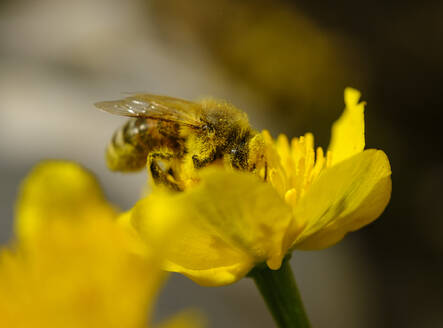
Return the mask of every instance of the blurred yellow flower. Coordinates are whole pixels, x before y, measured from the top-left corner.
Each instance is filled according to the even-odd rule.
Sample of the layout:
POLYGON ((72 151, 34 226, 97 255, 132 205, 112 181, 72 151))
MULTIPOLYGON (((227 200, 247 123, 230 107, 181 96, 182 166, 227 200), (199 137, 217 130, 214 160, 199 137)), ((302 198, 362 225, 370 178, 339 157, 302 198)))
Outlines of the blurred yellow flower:
POLYGON ((270 269, 278 269, 287 253, 293 249, 320 249, 333 245, 343 238, 346 233, 360 228, 376 219, 382 212, 390 199, 391 187, 391 171, 388 158, 383 151, 374 149, 364 150, 364 103, 359 103, 360 93, 348 87, 345 91, 345 110, 341 117, 333 126, 331 143, 326 155, 320 147, 315 152, 313 137, 310 133, 289 142, 286 136, 280 136, 275 142, 266 130, 262 133, 265 146, 266 170, 266 184, 251 174, 214 167, 201 170, 201 181, 197 186, 182 193, 171 194, 159 189, 136 205, 131 214, 132 223, 146 241, 154 238, 159 226, 169 225, 178 220, 183 220, 187 223, 181 234, 170 239, 171 252, 167 255, 165 270, 182 273, 201 285, 214 286, 232 283, 245 276, 256 265, 265 261, 270 269))
MULTIPOLYGON (((75 163, 54 161, 40 164, 29 175, 23 183, 17 206, 16 226, 19 237, 16 243, 0 252, 0 315, 2 327, 23 328, 33 327, 38 328, 64 327, 69 328, 91 327, 144 328, 149 320, 152 302, 165 278, 161 270, 161 254, 148 253, 144 252, 142 256, 135 252, 140 246, 137 239, 117 221, 117 211, 105 199, 94 177, 75 163)), ((178 316, 168 327, 200 327, 193 316, 178 316)))
POLYGON ((17 202, 16 207, 15 230, 20 240, 24 241, 39 233, 42 227, 46 228, 48 221, 59 220, 88 220, 96 217, 114 219, 119 215, 117 209, 106 200, 101 188, 94 175, 76 163, 64 161, 45 161, 35 166, 23 182, 17 202))

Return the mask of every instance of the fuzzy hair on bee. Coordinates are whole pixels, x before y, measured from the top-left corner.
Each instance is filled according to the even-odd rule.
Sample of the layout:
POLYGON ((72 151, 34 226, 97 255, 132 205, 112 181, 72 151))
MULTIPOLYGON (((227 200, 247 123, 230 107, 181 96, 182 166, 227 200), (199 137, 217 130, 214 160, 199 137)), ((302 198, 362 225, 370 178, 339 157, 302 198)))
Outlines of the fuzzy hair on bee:
POLYGON ((228 165, 234 169, 250 171, 256 171, 264 167, 263 142, 261 135, 254 130, 249 123, 247 115, 228 102, 211 99, 206 99, 196 102, 164 96, 145 94, 136 94, 121 100, 101 102, 94 104, 100 109, 112 114, 131 117, 128 121, 114 133, 106 152, 107 164, 112 171, 130 172, 139 170, 147 166, 153 181, 157 184, 165 185, 173 190, 179 191, 185 188, 185 172, 200 169, 209 165, 228 165))

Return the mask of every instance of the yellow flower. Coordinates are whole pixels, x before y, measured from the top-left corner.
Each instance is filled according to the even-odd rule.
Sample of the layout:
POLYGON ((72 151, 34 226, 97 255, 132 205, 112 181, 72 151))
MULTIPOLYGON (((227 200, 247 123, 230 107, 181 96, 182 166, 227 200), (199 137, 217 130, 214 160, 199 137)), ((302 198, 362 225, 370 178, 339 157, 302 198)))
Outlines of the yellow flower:
POLYGON ((147 240, 154 238, 157 225, 184 219, 188 224, 180 235, 169 239, 173 251, 168 254, 165 270, 182 273, 201 285, 214 286, 232 283, 246 275, 256 265, 265 261, 270 269, 278 269, 287 253, 294 249, 319 249, 331 246, 343 238, 346 233, 360 228, 376 219, 382 212, 390 199, 391 187, 391 173, 389 161, 383 151, 372 149, 364 150, 364 103, 357 103, 361 95, 358 91, 349 88, 344 91, 346 107, 342 116, 333 126, 331 144, 326 155, 320 147, 315 152, 313 137, 310 133, 290 141, 282 135, 275 142, 266 131, 262 133, 267 164, 266 184, 251 174, 217 168, 209 168, 202 171, 199 185, 182 193, 172 194, 159 190, 139 202, 133 210, 131 220, 142 237, 147 240))
MULTIPOLYGON (((40 164, 29 175, 23 183, 17 206, 16 228, 20 239, 11 246, 2 249, 0 255, 0 315, 2 327, 21 328, 41 328, 64 327, 69 328, 92 327, 138 328, 145 327, 150 315, 151 305, 165 277, 161 269, 161 254, 143 252, 143 256, 133 251, 139 249, 139 241, 117 221, 117 211, 105 199, 94 177, 75 163, 53 161, 40 164)), ((182 316, 171 322, 171 327, 199 327, 192 316, 182 316)))
POLYGON ((23 182, 16 206, 15 230, 17 235, 22 242, 36 235, 41 229, 41 225, 46 226, 48 220, 86 220, 98 217, 112 219, 118 217, 118 211, 105 198, 98 182, 93 175, 76 163, 64 161, 46 161, 36 165, 23 182))

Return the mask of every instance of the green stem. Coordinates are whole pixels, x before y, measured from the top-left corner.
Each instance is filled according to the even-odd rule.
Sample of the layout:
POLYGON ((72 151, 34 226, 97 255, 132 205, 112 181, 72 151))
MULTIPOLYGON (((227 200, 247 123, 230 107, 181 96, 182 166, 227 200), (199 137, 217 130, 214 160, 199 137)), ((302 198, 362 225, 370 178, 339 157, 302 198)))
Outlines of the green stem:
POLYGON ((307 316, 289 263, 288 259, 284 259, 280 270, 271 270, 265 265, 261 265, 256 267, 247 275, 255 280, 254 281, 265 301, 278 327, 283 328, 309 328, 310 324, 307 316))

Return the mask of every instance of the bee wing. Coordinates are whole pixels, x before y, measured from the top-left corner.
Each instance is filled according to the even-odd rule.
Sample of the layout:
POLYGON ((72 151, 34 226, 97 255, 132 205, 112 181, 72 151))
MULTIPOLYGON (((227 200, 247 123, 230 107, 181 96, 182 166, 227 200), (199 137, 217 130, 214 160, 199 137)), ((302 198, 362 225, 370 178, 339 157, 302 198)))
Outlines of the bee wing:
POLYGON ((100 102, 93 104, 98 108, 112 114, 123 116, 147 118, 175 122, 192 127, 199 128, 203 125, 199 118, 199 113, 201 110, 201 105, 197 103, 181 99, 171 97, 147 94, 136 94, 121 100, 100 102))

